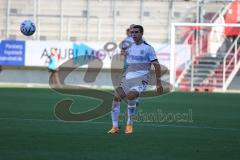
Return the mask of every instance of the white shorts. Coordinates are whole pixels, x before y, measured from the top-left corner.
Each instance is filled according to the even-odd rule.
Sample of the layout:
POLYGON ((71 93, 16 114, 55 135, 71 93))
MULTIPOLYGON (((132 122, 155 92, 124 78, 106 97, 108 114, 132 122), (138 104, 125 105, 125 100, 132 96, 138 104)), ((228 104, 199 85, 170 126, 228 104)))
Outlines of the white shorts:
POLYGON ((144 81, 139 81, 135 82, 137 81, 133 82, 129 81, 130 80, 123 79, 120 84, 120 86, 123 90, 126 95, 127 95, 129 91, 136 91, 140 93, 138 94, 140 94, 145 91, 146 88, 148 83, 144 81))

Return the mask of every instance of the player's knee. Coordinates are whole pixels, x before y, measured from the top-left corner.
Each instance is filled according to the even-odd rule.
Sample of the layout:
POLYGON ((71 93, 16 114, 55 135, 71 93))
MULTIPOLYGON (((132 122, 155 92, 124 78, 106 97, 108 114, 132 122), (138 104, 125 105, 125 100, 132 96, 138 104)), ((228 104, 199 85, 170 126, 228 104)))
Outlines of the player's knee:
POLYGON ((127 96, 127 100, 134 100, 138 97, 138 93, 133 92, 133 93, 130 92, 127 96))
POLYGON ((122 99, 118 96, 114 96, 113 101, 118 102, 122 101, 120 100, 122 99))

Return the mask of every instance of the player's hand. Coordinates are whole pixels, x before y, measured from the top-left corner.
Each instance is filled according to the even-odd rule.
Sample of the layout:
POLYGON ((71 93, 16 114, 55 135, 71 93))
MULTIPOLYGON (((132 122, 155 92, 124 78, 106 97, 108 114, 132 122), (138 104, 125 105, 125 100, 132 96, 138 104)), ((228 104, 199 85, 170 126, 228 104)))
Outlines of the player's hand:
POLYGON ((160 80, 158 80, 156 85, 157 91, 157 92, 159 95, 163 94, 163 87, 160 80))

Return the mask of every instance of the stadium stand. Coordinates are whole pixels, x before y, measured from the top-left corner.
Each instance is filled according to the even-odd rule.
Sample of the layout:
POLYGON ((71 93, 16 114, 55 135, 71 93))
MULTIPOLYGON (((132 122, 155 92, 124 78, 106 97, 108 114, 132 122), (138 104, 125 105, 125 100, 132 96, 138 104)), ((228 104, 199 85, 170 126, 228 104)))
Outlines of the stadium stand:
MULTIPOLYGON (((226 7, 231 1, 218 0, 210 1, 203 1, 191 0, 187 1, 183 0, 132 0, 130 5, 128 0, 121 0, 119 1, 113 0, 36 0, 0 0, 0 39, 9 39, 16 40, 20 39, 27 40, 53 41, 51 40, 62 41, 70 41, 103 42, 114 41, 118 43, 122 40, 125 34, 125 29, 132 23, 144 25, 145 31, 144 37, 150 42, 157 43, 169 43, 170 39, 171 23, 176 22, 206 22, 213 22, 217 17, 226 7), (19 32, 19 24, 26 19, 31 19, 36 23, 37 30, 33 37, 26 37, 19 32), (201 16, 198 17, 197 9, 201 12, 201 16)), ((216 65, 209 68, 217 69, 219 65, 223 64, 222 59, 207 56, 205 57, 197 57, 195 61, 199 72, 204 72, 204 77, 214 76, 215 75, 205 73, 213 73, 213 70, 202 69, 200 64, 206 61, 216 65)), ((181 88, 185 88, 187 83, 187 90, 189 90, 189 76, 186 76, 192 71, 188 67, 185 71, 185 75, 179 84, 181 88)), ((203 82, 208 84, 212 81, 215 82, 216 80, 206 80, 206 78, 198 78, 199 82, 196 86, 200 86, 203 82)), ((187 38, 187 36, 177 35, 180 40, 187 38)), ((222 80, 217 80, 220 84, 222 80)))
MULTIPOLYGON (((1 11, 0 15, 2 28, 1 33, 7 31, 5 35, 1 34, 1 39, 15 37, 15 39, 24 38, 18 31, 20 22, 24 19, 33 19, 37 25, 38 31, 34 39, 47 40, 71 40, 76 41, 80 40, 91 41, 120 41, 123 37, 123 33, 125 33, 125 28, 131 23, 142 24, 146 29, 145 35, 151 42, 164 42, 169 41, 170 35, 170 24, 173 22, 192 22, 196 21, 196 0, 188 1, 188 2, 181 0, 174 1, 164 0, 153 0, 143 1, 135 0, 131 1, 131 5, 129 5, 129 1, 125 0, 118 1, 110 0, 83 0, 79 1, 75 0, 54 0, 50 1, 46 0, 13 0, 9 1, 5 0, 1 2, 1 11), (8 29, 7 29, 5 23, 8 22, 8 29), (166 27, 168 30, 166 33, 166 27), (27 3, 30 5, 25 5, 27 3)), ((217 9, 221 8, 225 3, 211 3, 204 6, 206 13, 215 13, 217 9)))

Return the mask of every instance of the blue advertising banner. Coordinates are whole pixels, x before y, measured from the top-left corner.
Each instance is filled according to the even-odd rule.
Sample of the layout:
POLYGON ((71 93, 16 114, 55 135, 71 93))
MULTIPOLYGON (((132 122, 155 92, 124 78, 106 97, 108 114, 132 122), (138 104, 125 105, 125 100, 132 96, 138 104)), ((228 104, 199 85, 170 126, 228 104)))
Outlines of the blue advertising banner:
POLYGON ((90 47, 88 46, 83 43, 79 44, 79 45, 75 43, 73 45, 73 63, 76 64, 78 63, 82 65, 86 64, 90 61, 96 58, 94 54, 96 51, 90 47))
POLYGON ((0 65, 15 66, 24 66, 25 62, 25 41, 7 40, 2 40, 0 43, 0 65))

